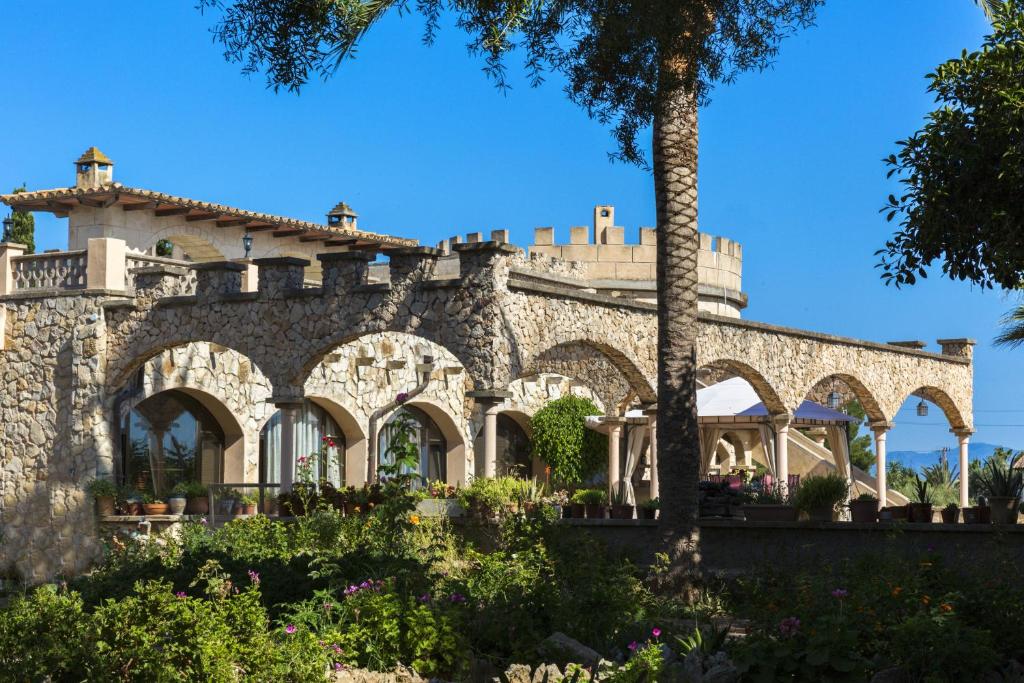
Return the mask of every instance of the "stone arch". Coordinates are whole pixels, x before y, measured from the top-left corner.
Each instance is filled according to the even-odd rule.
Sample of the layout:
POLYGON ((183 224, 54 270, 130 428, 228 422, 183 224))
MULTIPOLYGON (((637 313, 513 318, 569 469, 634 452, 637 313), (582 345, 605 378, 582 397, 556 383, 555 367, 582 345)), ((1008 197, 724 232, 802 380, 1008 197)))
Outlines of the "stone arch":
POLYGON ((107 406, 118 428, 124 415, 144 400, 172 390, 181 391, 197 401, 217 420, 225 434, 224 475, 226 480, 240 482, 252 480, 257 473, 258 462, 254 454, 254 445, 258 440, 259 429, 266 415, 274 411, 266 402, 272 393, 269 379, 247 356, 233 349, 205 342, 187 342, 160 349, 135 365, 135 371, 108 392, 107 406))
POLYGON ((750 383, 770 415, 786 414, 790 412, 779 393, 757 369, 748 364, 741 361, 729 358, 720 358, 713 361, 699 364, 698 372, 709 371, 715 375, 712 384, 729 378, 738 376, 750 383))
POLYGON ((937 405, 943 412, 952 430, 965 430, 970 428, 960 409, 947 392, 938 387, 926 385, 907 392, 896 405, 898 410, 911 396, 919 396, 937 405))
MULTIPOLYGON (((417 397, 403 405, 418 409, 427 415, 437 426, 445 440, 447 449, 446 458, 447 483, 457 485, 465 485, 469 480, 470 469, 469 460, 472 456, 467 447, 467 441, 466 437, 453 418, 440 403, 432 399, 417 397)), ((372 437, 379 438, 379 434, 372 437)))
POLYGON ((176 252, 180 250, 181 254, 175 253, 174 257, 199 263, 203 262, 222 261, 226 260, 225 254, 208 239, 185 228, 177 227, 161 231, 153 237, 153 246, 164 239, 171 242, 176 252))
POLYGON ((342 431, 345 441, 345 481, 346 485, 359 486, 366 482, 367 454, 367 439, 365 430, 354 415, 347 409, 332 398, 313 395, 309 395, 308 400, 320 406, 332 418, 342 431))
POLYGON ((526 363, 520 376, 526 376, 546 372, 578 378, 594 388, 601 395, 606 407, 616 405, 632 390, 641 402, 651 404, 656 403, 656 392, 638 363, 623 350, 614 347, 609 344, 585 338, 577 338, 558 342, 539 351, 526 363), (607 369, 612 367, 622 381, 617 381, 607 369), (602 368, 602 360, 608 365, 602 368))
MULTIPOLYGON (((882 422, 887 421, 886 415, 874 393, 857 377, 853 374, 848 372, 835 372, 825 376, 812 383, 804 395, 806 399, 825 405, 824 399, 831 390, 831 382, 835 380, 842 384, 837 389, 848 388, 856 398, 865 412, 869 421, 876 422, 882 422)), ((839 391, 842 395, 848 392, 839 391)))

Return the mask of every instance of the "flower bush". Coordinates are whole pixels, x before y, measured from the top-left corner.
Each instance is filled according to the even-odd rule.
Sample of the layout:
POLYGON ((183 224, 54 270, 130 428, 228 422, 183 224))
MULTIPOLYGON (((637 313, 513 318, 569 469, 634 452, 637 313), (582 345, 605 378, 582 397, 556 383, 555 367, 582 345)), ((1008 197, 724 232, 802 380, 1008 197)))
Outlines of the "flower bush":
POLYGON ((531 421, 532 440, 535 453, 551 467, 551 477, 561 485, 573 486, 581 484, 602 470, 606 461, 607 451, 607 436, 586 428, 585 417, 602 414, 596 405, 588 399, 570 395, 551 401, 534 415, 531 421))

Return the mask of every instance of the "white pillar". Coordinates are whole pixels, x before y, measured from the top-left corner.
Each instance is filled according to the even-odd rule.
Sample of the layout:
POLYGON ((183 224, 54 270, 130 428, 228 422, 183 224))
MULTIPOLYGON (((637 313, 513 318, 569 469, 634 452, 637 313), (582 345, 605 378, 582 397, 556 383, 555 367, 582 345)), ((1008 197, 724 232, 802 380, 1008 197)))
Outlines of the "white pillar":
POLYGON ((872 423, 870 426, 874 434, 875 440, 876 462, 876 489, 879 503, 879 509, 887 506, 887 482, 886 459, 886 439, 888 430, 892 427, 890 423, 872 423))
POLYGON ((281 445, 280 457, 281 461, 280 492, 290 492, 293 488, 296 456, 295 451, 294 427, 299 407, 299 404, 290 403, 279 406, 281 414, 281 427, 280 431, 281 445))
POLYGON ((488 478, 494 478, 497 474, 497 417, 499 410, 500 404, 494 403, 485 407, 484 412, 484 476, 488 478))
POLYGON ((609 494, 613 500, 618 488, 620 477, 620 440, 622 425, 620 422, 614 422, 609 424, 608 438, 608 482, 609 494))
POLYGON ((969 443, 970 437, 973 432, 968 430, 959 430, 953 432, 957 435, 959 443, 959 466, 960 478, 959 482, 960 506, 962 509, 968 507, 969 503, 969 443))
POLYGON ((774 419, 776 431, 776 468, 780 489, 784 492, 788 492, 789 469, 788 456, 788 434, 791 417, 790 415, 776 415, 774 419))
POLYGON ((86 273, 87 289, 93 289, 119 291, 124 291, 126 287, 126 241, 114 238, 90 238, 87 243, 87 266, 86 273))
POLYGON ((659 498, 659 483, 657 453, 657 405, 648 408, 645 412, 648 416, 649 438, 649 454, 650 476, 650 498, 659 498))

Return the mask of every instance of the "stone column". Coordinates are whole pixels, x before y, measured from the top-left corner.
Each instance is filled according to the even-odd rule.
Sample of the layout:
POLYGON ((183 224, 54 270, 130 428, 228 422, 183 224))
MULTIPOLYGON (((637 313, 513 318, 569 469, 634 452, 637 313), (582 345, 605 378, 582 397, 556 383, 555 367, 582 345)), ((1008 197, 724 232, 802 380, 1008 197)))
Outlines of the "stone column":
POLYGON ((879 510, 887 505, 887 483, 886 460, 886 441, 887 433, 892 426, 891 423, 882 422, 880 423, 871 423, 870 427, 874 434, 875 439, 876 461, 876 487, 879 503, 879 510))
POLYGON ((647 407, 644 412, 648 416, 649 438, 649 462, 651 470, 650 475, 650 494, 651 498, 655 498, 659 497, 659 484, 657 464, 657 405, 647 407))
POLYGON ((827 435, 827 430, 822 427, 816 427, 808 430, 807 435, 818 445, 824 447, 827 435))
POLYGON ((616 418, 612 418, 615 422, 609 422, 608 441, 608 489, 612 501, 618 489, 620 481, 620 440, 622 428, 622 423, 616 418))
POLYGON ((290 492, 293 488, 296 456, 294 446, 295 442, 294 437, 295 433, 294 428, 301 402, 276 403, 281 413, 281 428, 280 432, 281 442, 281 460, 280 493, 290 492))
POLYGON ((950 430, 958 437, 959 447, 959 470, 960 474, 959 491, 960 504, 961 509, 968 507, 969 503, 969 479, 968 475, 969 467, 969 446, 970 436, 974 433, 970 430, 950 430))
POLYGON ((776 432, 776 471, 780 488, 784 492, 788 492, 789 467, 788 458, 788 435, 790 423, 792 418, 787 414, 773 416, 776 432))
POLYGON ((0 295, 10 294, 14 292, 14 266, 12 259, 23 255, 27 247, 21 244, 10 242, 0 242, 0 295))
POLYGON ((483 477, 494 478, 497 474, 497 417, 506 399, 511 397, 511 392, 500 390, 476 390, 467 392, 467 397, 472 399, 481 407, 483 414, 483 437, 484 445, 483 464, 484 468, 483 477))

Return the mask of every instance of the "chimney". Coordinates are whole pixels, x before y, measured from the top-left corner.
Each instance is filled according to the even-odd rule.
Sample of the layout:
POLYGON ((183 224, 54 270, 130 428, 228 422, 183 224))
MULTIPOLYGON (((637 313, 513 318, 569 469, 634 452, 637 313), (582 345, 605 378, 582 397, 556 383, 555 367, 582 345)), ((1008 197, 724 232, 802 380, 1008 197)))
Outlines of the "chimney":
POLYGON ((113 168, 114 162, 94 146, 86 150, 79 159, 74 162, 76 166, 76 187, 84 189, 97 189, 113 183, 113 168))
POLYGON ((328 226, 349 229, 357 229, 357 220, 358 214, 352 210, 353 209, 342 200, 327 214, 327 222, 328 226))

